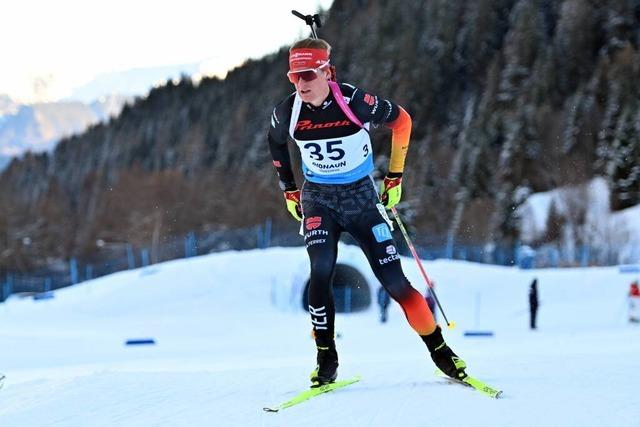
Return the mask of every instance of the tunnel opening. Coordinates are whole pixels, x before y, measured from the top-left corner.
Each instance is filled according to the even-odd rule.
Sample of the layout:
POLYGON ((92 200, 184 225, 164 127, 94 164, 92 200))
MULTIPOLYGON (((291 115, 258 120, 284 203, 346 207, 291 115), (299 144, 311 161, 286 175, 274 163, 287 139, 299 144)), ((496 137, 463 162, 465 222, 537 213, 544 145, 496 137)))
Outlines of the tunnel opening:
MULTIPOLYGON (((359 270, 352 266, 338 263, 336 265, 333 285, 334 305, 337 313, 347 313, 363 311, 369 308, 371 304, 371 293, 369 285, 366 279, 359 270)), ((308 299, 309 279, 307 279, 304 290, 301 302, 304 310, 308 311, 308 299)))

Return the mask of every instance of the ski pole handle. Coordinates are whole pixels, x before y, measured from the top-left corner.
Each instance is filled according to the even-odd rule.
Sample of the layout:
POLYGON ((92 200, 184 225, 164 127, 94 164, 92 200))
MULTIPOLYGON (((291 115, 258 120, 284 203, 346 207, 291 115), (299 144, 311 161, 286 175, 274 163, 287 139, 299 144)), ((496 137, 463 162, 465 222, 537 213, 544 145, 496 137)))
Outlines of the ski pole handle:
POLYGON ((295 10, 293 10, 291 11, 293 15, 307 22, 306 16, 299 12, 295 10))
POLYGON ((291 10, 292 14, 297 17, 305 21, 306 25, 310 27, 312 35, 312 38, 317 39, 317 34, 313 24, 315 24, 317 28, 321 28, 321 22, 319 14, 311 15, 305 15, 295 10, 291 10))

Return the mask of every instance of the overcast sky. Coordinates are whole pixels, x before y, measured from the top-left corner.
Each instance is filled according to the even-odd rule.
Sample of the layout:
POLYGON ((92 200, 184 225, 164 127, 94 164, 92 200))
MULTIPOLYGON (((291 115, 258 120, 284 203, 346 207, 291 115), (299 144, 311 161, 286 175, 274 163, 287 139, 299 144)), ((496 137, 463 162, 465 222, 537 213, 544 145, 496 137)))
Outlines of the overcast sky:
POLYGON ((37 92, 41 100, 54 100, 69 96, 71 89, 91 81, 96 75, 135 68, 194 63, 206 61, 207 72, 222 72, 250 57, 260 57, 308 33, 304 22, 290 14, 291 8, 306 13, 315 13, 318 7, 328 8, 333 0, 279 0, 267 1, 233 0, 229 1, 169 0, 110 0, 106 1, 38 0, 5 0, 1 8, 2 22, 0 26, 0 94, 5 93, 20 101, 33 101, 37 92))

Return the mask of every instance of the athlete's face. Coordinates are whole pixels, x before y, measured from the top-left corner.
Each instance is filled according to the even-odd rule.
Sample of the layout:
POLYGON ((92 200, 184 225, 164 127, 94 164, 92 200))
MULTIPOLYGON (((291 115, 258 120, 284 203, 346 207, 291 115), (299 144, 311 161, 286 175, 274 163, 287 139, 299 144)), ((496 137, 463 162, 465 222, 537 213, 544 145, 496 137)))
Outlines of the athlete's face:
POLYGON ((294 85, 303 102, 309 103, 316 106, 320 106, 328 96, 329 90, 328 80, 330 76, 330 70, 326 69, 315 70, 315 76, 305 81, 305 77, 311 77, 302 73, 300 77, 294 85))

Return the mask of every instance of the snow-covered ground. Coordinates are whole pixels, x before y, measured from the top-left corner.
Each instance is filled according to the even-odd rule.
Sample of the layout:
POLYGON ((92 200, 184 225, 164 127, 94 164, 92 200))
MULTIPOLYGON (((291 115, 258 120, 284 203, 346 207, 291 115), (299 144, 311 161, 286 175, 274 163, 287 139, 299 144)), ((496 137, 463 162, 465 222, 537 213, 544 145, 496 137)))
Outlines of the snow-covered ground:
MULTIPOLYGON (((448 261, 427 262, 426 268, 438 285, 438 295, 450 319, 455 320, 458 328, 444 333, 453 349, 467 361, 469 372, 504 390, 504 398, 495 400, 435 377, 424 344, 413 334, 397 305, 393 306, 388 324, 378 323, 376 306, 358 314, 338 315, 340 378, 362 375, 362 382, 276 414, 263 412, 262 407, 280 403, 308 386, 308 374, 314 366, 315 348, 309 334, 311 324, 295 299, 289 307, 273 303, 275 293, 291 288, 292 271, 307 259, 303 248, 273 249, 215 254, 119 273, 56 292, 54 300, 11 299, 0 307, 0 370, 8 376, 0 395, 0 426, 53 426, 445 426, 638 426, 640 329, 626 323, 628 283, 636 277, 611 268, 521 271, 517 269, 448 261), (538 331, 528 330, 528 285, 536 275, 541 303, 538 331), (156 346, 125 347, 125 339, 149 337, 156 339, 156 346), (473 329, 494 330, 494 338, 464 338, 463 331, 473 329)), ((407 274, 419 290, 425 290, 412 260, 402 258, 407 274)), ((345 254, 358 249, 341 247, 345 254)))

